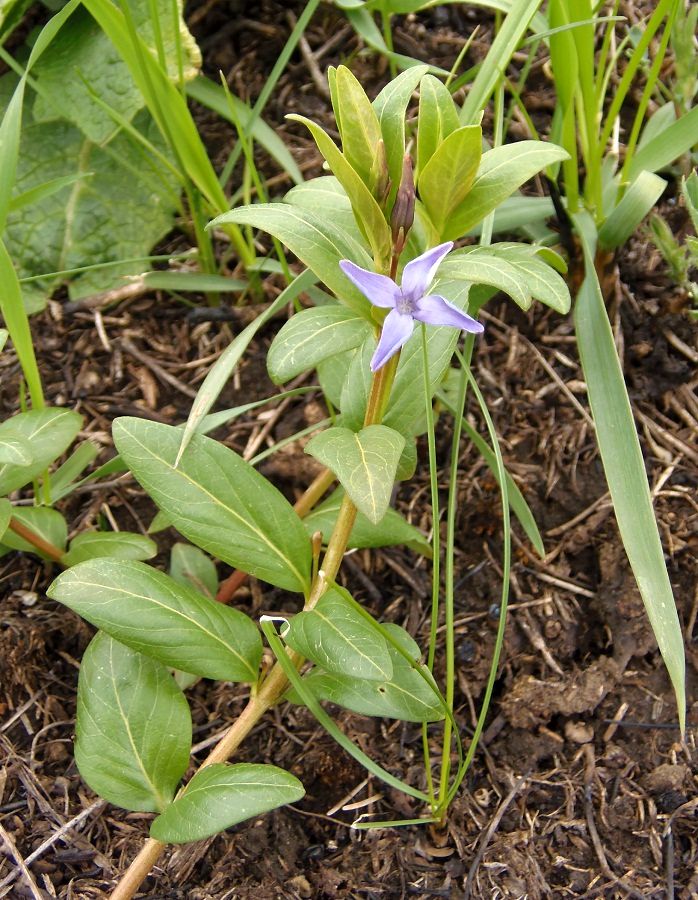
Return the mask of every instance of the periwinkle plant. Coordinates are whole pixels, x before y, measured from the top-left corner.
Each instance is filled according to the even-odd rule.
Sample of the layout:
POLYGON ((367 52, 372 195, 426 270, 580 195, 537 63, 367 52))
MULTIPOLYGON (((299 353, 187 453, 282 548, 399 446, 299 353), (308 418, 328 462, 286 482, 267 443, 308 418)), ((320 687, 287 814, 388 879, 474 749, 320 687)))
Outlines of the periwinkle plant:
MULTIPOLYGON (((88 649, 80 676, 76 755, 84 779, 114 804, 158 813, 151 827, 151 837, 114 896, 129 898, 166 844, 197 840, 304 795, 299 780, 275 766, 226 763, 261 715, 285 698, 306 705, 346 750, 379 777, 423 803, 423 821, 442 820, 475 749, 473 741, 465 760, 454 714, 452 592, 446 591, 446 683, 442 692, 434 676, 440 587, 438 529, 432 546, 389 505, 395 482, 410 478, 416 465, 416 438, 427 431, 433 466, 433 400, 448 376, 462 405, 469 382, 479 398, 469 367, 479 307, 500 288, 526 309, 535 297, 564 313, 570 304, 559 257, 550 250, 519 244, 451 248, 528 178, 565 155, 557 146, 530 141, 484 151, 480 126, 461 126, 449 91, 422 66, 393 79, 372 103, 349 69, 330 70, 330 86, 342 150, 316 124, 304 119, 332 173, 292 189, 281 202, 238 208, 212 222, 261 227, 284 243, 309 269, 296 280, 306 287, 319 280, 333 293, 313 289, 314 306, 301 309, 280 329, 269 351, 268 370, 277 384, 314 369, 332 412, 331 424, 313 436, 304 449, 326 467, 294 508, 273 485, 231 449, 199 433, 211 424, 206 417, 231 363, 223 357, 206 380, 185 430, 132 418, 117 419, 112 433, 119 453, 169 523, 196 547, 267 584, 302 595, 302 611, 279 622, 263 617, 260 626, 278 662, 260 674, 262 642, 259 628, 242 612, 217 603, 173 570, 169 576, 142 563, 92 560, 70 568, 53 583, 50 594, 102 629, 88 649), (378 622, 337 582, 345 550, 398 542, 435 555, 434 619, 426 664, 414 639, 398 625, 378 622), (421 786, 405 783, 370 759, 338 729, 320 703, 327 700, 356 712, 417 722, 424 727, 425 773, 421 786), (188 710, 169 667, 191 675, 250 684, 247 707, 186 786, 176 791, 188 763, 190 724, 188 710), (443 723, 442 765, 435 780, 429 763, 432 722, 443 723), (407 128, 406 111, 416 88, 420 95, 416 124, 407 128), (462 330, 469 332, 459 367, 450 368, 462 330), (450 772, 451 733, 461 761, 456 772, 450 772)), ((541 541, 526 504, 488 447, 484 457, 498 475, 527 534, 540 551, 541 541)))

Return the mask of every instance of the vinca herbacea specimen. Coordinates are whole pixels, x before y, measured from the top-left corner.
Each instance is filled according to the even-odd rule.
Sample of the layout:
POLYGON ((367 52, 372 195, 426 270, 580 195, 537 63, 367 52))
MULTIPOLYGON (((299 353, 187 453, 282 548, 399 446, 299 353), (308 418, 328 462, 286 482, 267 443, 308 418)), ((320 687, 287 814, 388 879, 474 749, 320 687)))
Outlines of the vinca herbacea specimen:
MULTIPOLYGON (((200 389, 185 429, 134 418, 118 418, 112 430, 118 453, 170 525, 202 551, 269 586, 297 596, 298 613, 260 617, 259 627, 244 613, 216 602, 197 589, 142 563, 95 560, 75 566, 56 579, 50 595, 74 609, 107 634, 92 645, 79 687, 78 743, 91 752, 78 754, 81 774, 94 787, 102 783, 101 733, 113 744, 114 731, 144 736, 153 710, 182 714, 168 666, 197 676, 250 685, 247 705, 190 781, 177 792, 189 731, 183 727, 163 731, 161 754, 134 753, 140 738, 125 745, 117 779, 110 779, 108 799, 129 807, 129 783, 143 784, 137 809, 157 812, 147 842, 113 897, 129 899, 167 844, 197 840, 303 796, 298 778, 274 766, 227 763, 265 712, 283 701, 304 705, 338 743, 377 778, 412 797, 418 803, 418 822, 442 822, 476 749, 475 739, 465 753, 454 710, 453 541, 449 542, 445 596, 440 593, 438 525, 431 544, 390 505, 397 483, 410 480, 417 464, 419 439, 426 434, 436 504, 435 403, 448 410, 456 386, 455 435, 469 427, 464 415, 467 384, 472 386, 488 428, 492 425, 470 369, 479 308, 500 289, 527 310, 535 298, 564 313, 569 309, 569 293, 557 270, 565 265, 553 250, 522 244, 455 247, 455 243, 535 173, 567 156, 556 146, 528 140, 484 152, 481 126, 461 126, 449 91, 422 66, 402 72, 371 102, 348 68, 329 69, 330 90, 342 148, 315 123, 295 116, 309 128, 332 173, 293 188, 281 201, 240 207, 215 219, 208 227, 233 224, 263 230, 282 242, 306 268, 267 311, 269 318, 301 295, 300 307, 278 331, 267 355, 267 369, 276 384, 314 371, 329 414, 303 447, 323 468, 294 506, 250 461, 203 434, 217 416, 207 416, 254 332, 245 329, 215 363, 200 389), (434 603, 427 650, 396 622, 379 622, 342 584, 345 551, 404 543, 433 560, 434 603), (328 702, 357 713, 419 723, 423 730, 424 773, 416 785, 383 767, 341 731, 323 705, 328 702), (98 696, 103 684, 131 686, 143 656, 151 667, 136 704, 126 707, 139 721, 122 723, 114 717, 115 698, 98 696), (263 636, 277 662, 261 667, 263 636), (446 622, 445 646, 435 653, 440 617, 446 622), (420 92, 418 116, 406 116, 415 90, 420 92), (168 754, 172 760, 164 780, 154 775, 168 754), (108 670, 110 677, 100 682, 93 673, 108 670), (148 785, 163 784, 156 798, 148 785), (114 642, 130 652, 115 652, 114 642)), ((478 433, 473 439, 501 484, 506 529, 510 507, 539 554, 543 545, 528 505, 504 467, 491 429, 492 450, 478 433)), ((462 450, 457 439, 452 450, 456 464, 462 450)))
POLYGON ((371 372, 375 372, 403 347, 412 335, 415 321, 430 325, 454 327, 471 333, 482 333, 483 325, 459 309, 442 296, 428 293, 438 266, 453 247, 453 242, 449 241, 425 252, 405 265, 400 286, 389 277, 362 268, 349 260, 341 260, 340 265, 343 272, 376 307, 391 309, 383 323, 380 339, 370 363, 371 372))

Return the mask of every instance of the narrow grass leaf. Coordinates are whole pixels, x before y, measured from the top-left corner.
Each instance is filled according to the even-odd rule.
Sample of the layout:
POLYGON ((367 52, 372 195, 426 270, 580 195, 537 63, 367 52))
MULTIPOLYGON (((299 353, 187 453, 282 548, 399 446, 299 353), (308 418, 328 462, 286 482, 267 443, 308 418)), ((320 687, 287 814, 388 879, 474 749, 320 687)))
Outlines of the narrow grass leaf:
POLYGON ((665 180, 648 171, 641 171, 603 224, 598 233, 599 245, 607 249, 617 248, 625 244, 645 217, 650 213, 667 185, 665 180))

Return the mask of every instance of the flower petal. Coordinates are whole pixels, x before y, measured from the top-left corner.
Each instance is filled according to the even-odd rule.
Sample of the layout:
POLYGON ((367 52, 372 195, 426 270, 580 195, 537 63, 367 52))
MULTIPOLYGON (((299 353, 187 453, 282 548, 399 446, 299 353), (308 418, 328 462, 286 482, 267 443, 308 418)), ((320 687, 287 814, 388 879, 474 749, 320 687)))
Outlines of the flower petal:
POLYGON ((342 271, 375 306, 386 308, 394 308, 401 295, 400 289, 394 281, 388 277, 365 269, 348 260, 342 260, 339 264, 342 271))
POLYGON ((433 280, 437 269, 444 257, 449 253, 453 246, 453 242, 449 241, 427 251, 414 259, 404 267, 401 284, 403 297, 414 302, 425 295, 433 280))
POLYGON ((419 321, 432 325, 455 327, 473 333, 481 333, 484 329, 482 324, 467 314, 463 312, 443 297, 438 295, 428 295, 418 300, 413 316, 419 321))
POLYGON ((370 363, 370 368, 373 373, 383 366, 407 341, 413 332, 414 324, 412 316, 408 314, 402 314, 393 309, 387 316, 384 322, 378 345, 370 363))

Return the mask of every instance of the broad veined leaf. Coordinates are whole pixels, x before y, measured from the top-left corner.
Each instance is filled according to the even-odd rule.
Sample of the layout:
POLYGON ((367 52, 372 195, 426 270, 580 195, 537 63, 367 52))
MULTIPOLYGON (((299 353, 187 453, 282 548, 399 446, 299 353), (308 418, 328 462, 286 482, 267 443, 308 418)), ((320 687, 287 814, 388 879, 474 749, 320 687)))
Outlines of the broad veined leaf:
MULTIPOLYGON (((105 149, 91 142, 73 124, 61 120, 52 122, 29 123, 22 133, 15 191, 22 193, 54 178, 75 175, 79 178, 37 203, 14 210, 8 217, 7 248, 16 263, 20 278, 67 270, 97 263, 108 263, 143 257, 170 230, 179 202, 180 185, 175 177, 128 134, 121 132, 105 149)), ((140 274, 147 265, 141 262, 126 263, 73 276, 70 283, 70 296, 74 298, 122 284, 125 275, 140 274)), ((32 311, 43 307, 46 297, 61 281, 60 275, 22 284, 24 303, 32 311)), ((135 117, 134 126, 163 152, 162 142, 149 116, 144 112, 135 117)))
POLYGON ((211 559, 197 547, 181 543, 175 543, 171 549, 169 574, 176 582, 192 587, 200 593, 214 599, 218 589, 218 578, 215 565, 211 559))
MULTIPOLYGON (((507 260, 487 252, 485 247, 485 252, 477 253, 464 253, 457 251, 441 264, 439 275, 444 278, 467 281, 473 284, 483 284, 492 286, 506 293, 523 309, 529 309, 532 303, 532 298, 526 278, 507 260)), ((480 250, 479 246, 473 250, 480 250)))
POLYGON ((306 209, 315 214, 324 217, 363 247, 365 240, 358 229, 349 199, 338 180, 333 176, 328 175, 315 178, 293 188, 284 197, 284 202, 296 206, 306 209))
POLYGON ((318 380, 326 397, 335 408, 340 409, 342 392, 347 383, 348 373, 353 359, 359 348, 344 352, 328 358, 320 362, 317 367, 318 380))
POLYGON ((339 260, 348 259, 365 268, 373 269, 373 262, 363 245, 348 236, 329 219, 309 210, 284 203, 269 203, 234 209, 214 219, 209 228, 228 223, 251 226, 265 231, 279 239, 294 254, 346 305, 366 318, 371 320, 371 305, 361 292, 344 276, 339 267, 339 260))
POLYGON ((108 557, 113 559, 130 560, 148 560, 157 554, 157 545, 149 538, 141 534, 126 532, 107 532, 87 531, 79 534, 71 541, 69 549, 62 559, 62 564, 67 567, 91 559, 108 557))
POLYGON ((362 179, 324 130, 318 125, 305 117, 297 115, 291 115, 287 117, 303 124, 309 129, 319 149, 331 170, 343 187, 351 203, 358 225, 364 233, 373 253, 375 266, 380 269, 388 265, 391 253, 391 233, 390 228, 378 203, 362 179))
POLYGON ((337 590, 329 588, 314 609, 298 613, 290 619, 288 628, 283 635, 285 642, 296 651, 328 672, 360 679, 384 681, 390 679, 393 673, 393 666, 387 643, 378 628, 356 610, 354 606, 337 590))
POLYGON ((318 699, 331 702, 363 715, 387 717, 416 722, 440 721, 444 716, 442 704, 432 684, 428 671, 419 661, 421 654, 417 645, 403 629, 391 623, 383 626, 412 658, 416 666, 421 668, 426 677, 422 676, 393 646, 388 646, 393 665, 392 679, 381 681, 370 681, 333 674, 314 669, 303 679, 304 683, 318 699))
POLYGON ((311 548, 300 519, 283 495, 238 455, 218 442, 195 433, 179 464, 175 466, 182 435, 178 428, 133 418, 120 418, 113 423, 113 436, 118 451, 133 473, 177 530, 190 541, 217 558, 279 587, 304 593, 309 587, 311 548))
POLYGON ((376 338, 373 334, 369 334, 362 345, 355 352, 349 363, 345 380, 341 388, 339 407, 342 412, 342 424, 357 432, 363 425, 371 383, 370 361, 376 346, 376 338))
POLYGON ((525 182, 547 166, 567 158, 568 154, 563 148, 548 143, 527 140, 497 147, 483 154, 478 171, 469 193, 450 217, 443 232, 443 240, 455 239, 465 234, 525 182))
MULTIPOLYGON (((371 548, 395 545, 404 545, 424 556, 431 557, 431 545, 417 528, 411 525, 395 510, 389 507, 379 525, 374 525, 361 512, 357 512, 357 517, 348 541, 348 548, 371 548)), ((339 488, 303 519, 309 536, 319 531, 323 536, 323 542, 327 543, 334 527, 344 494, 343 489, 339 488)))
MULTIPOLYGON (((28 528, 32 533, 60 550, 64 550, 67 539, 67 526, 64 517, 55 509, 44 507, 15 507, 12 511, 12 517, 21 524, 28 528)), ((7 529, 2 542, 5 547, 24 552, 34 553, 44 559, 55 560, 18 535, 14 531, 7 529)))
POLYGON ((449 218, 470 191, 482 156, 482 129, 478 126, 464 126, 449 134, 434 151, 425 166, 420 170, 418 184, 419 195, 440 235, 447 230, 449 218))
POLYGON ((0 435, 0 464, 6 464, 23 467, 28 466, 33 462, 33 456, 31 451, 31 447, 28 441, 10 435, 4 436, 0 435))
POLYGON ((345 307, 338 304, 299 311, 285 323, 273 341, 267 357, 267 365, 270 376, 275 383, 284 383, 302 372, 313 368, 322 360, 341 352, 358 347, 365 339, 370 330, 368 322, 345 307))
POLYGON ((191 717, 186 700, 165 666, 124 646, 100 631, 93 639, 83 657, 80 670, 76 727, 75 758, 82 777, 92 789, 111 803, 129 810, 154 812, 163 810, 173 798, 177 785, 188 765, 192 733, 191 717))
POLYGON ((305 447, 305 451, 317 459, 334 472, 356 506, 372 523, 377 524, 383 517, 388 507, 400 456, 405 444, 405 438, 396 431, 383 425, 370 425, 357 433, 343 427, 332 427, 312 438, 305 447))
POLYGON ((301 782, 285 770, 271 765, 239 763, 234 765, 214 764, 207 766, 196 773, 185 790, 151 825, 150 835, 158 841, 177 844, 201 840, 250 818, 258 816, 278 807, 296 802, 304 796, 305 792, 301 782))
POLYGON ((205 677, 231 681, 256 682, 262 647, 260 635, 252 620, 239 611, 218 603, 151 567, 137 561, 98 559, 81 563, 62 573, 48 589, 48 596, 64 604, 120 642, 165 664, 205 677))
POLYGON ((5 495, 26 484, 41 473, 58 457, 65 451, 77 434, 82 424, 82 417, 73 411, 50 408, 19 413, 0 425, 0 440, 7 439, 18 441, 31 447, 32 461, 29 466, 17 466, 6 463, 0 465, 0 495, 5 495))
POLYGON ((388 206, 389 209, 400 183, 405 149, 405 113, 413 93, 428 70, 429 66, 415 65, 401 73, 384 87, 372 103, 378 118, 385 146, 389 172, 392 184, 388 206))
POLYGON ((444 139, 459 128, 460 124, 457 110, 449 91, 440 80, 428 73, 420 80, 419 91, 420 95, 419 106, 417 146, 417 178, 444 139))
POLYGON ((2 541, 8 527, 12 514, 12 504, 5 498, 0 498, 0 541, 2 541))
POLYGON ((336 94, 337 102, 336 117, 342 141, 342 150, 348 162, 373 193, 375 186, 375 163, 377 156, 378 143, 382 136, 379 122, 374 109, 360 83, 346 66, 340 65, 336 71, 336 94))

